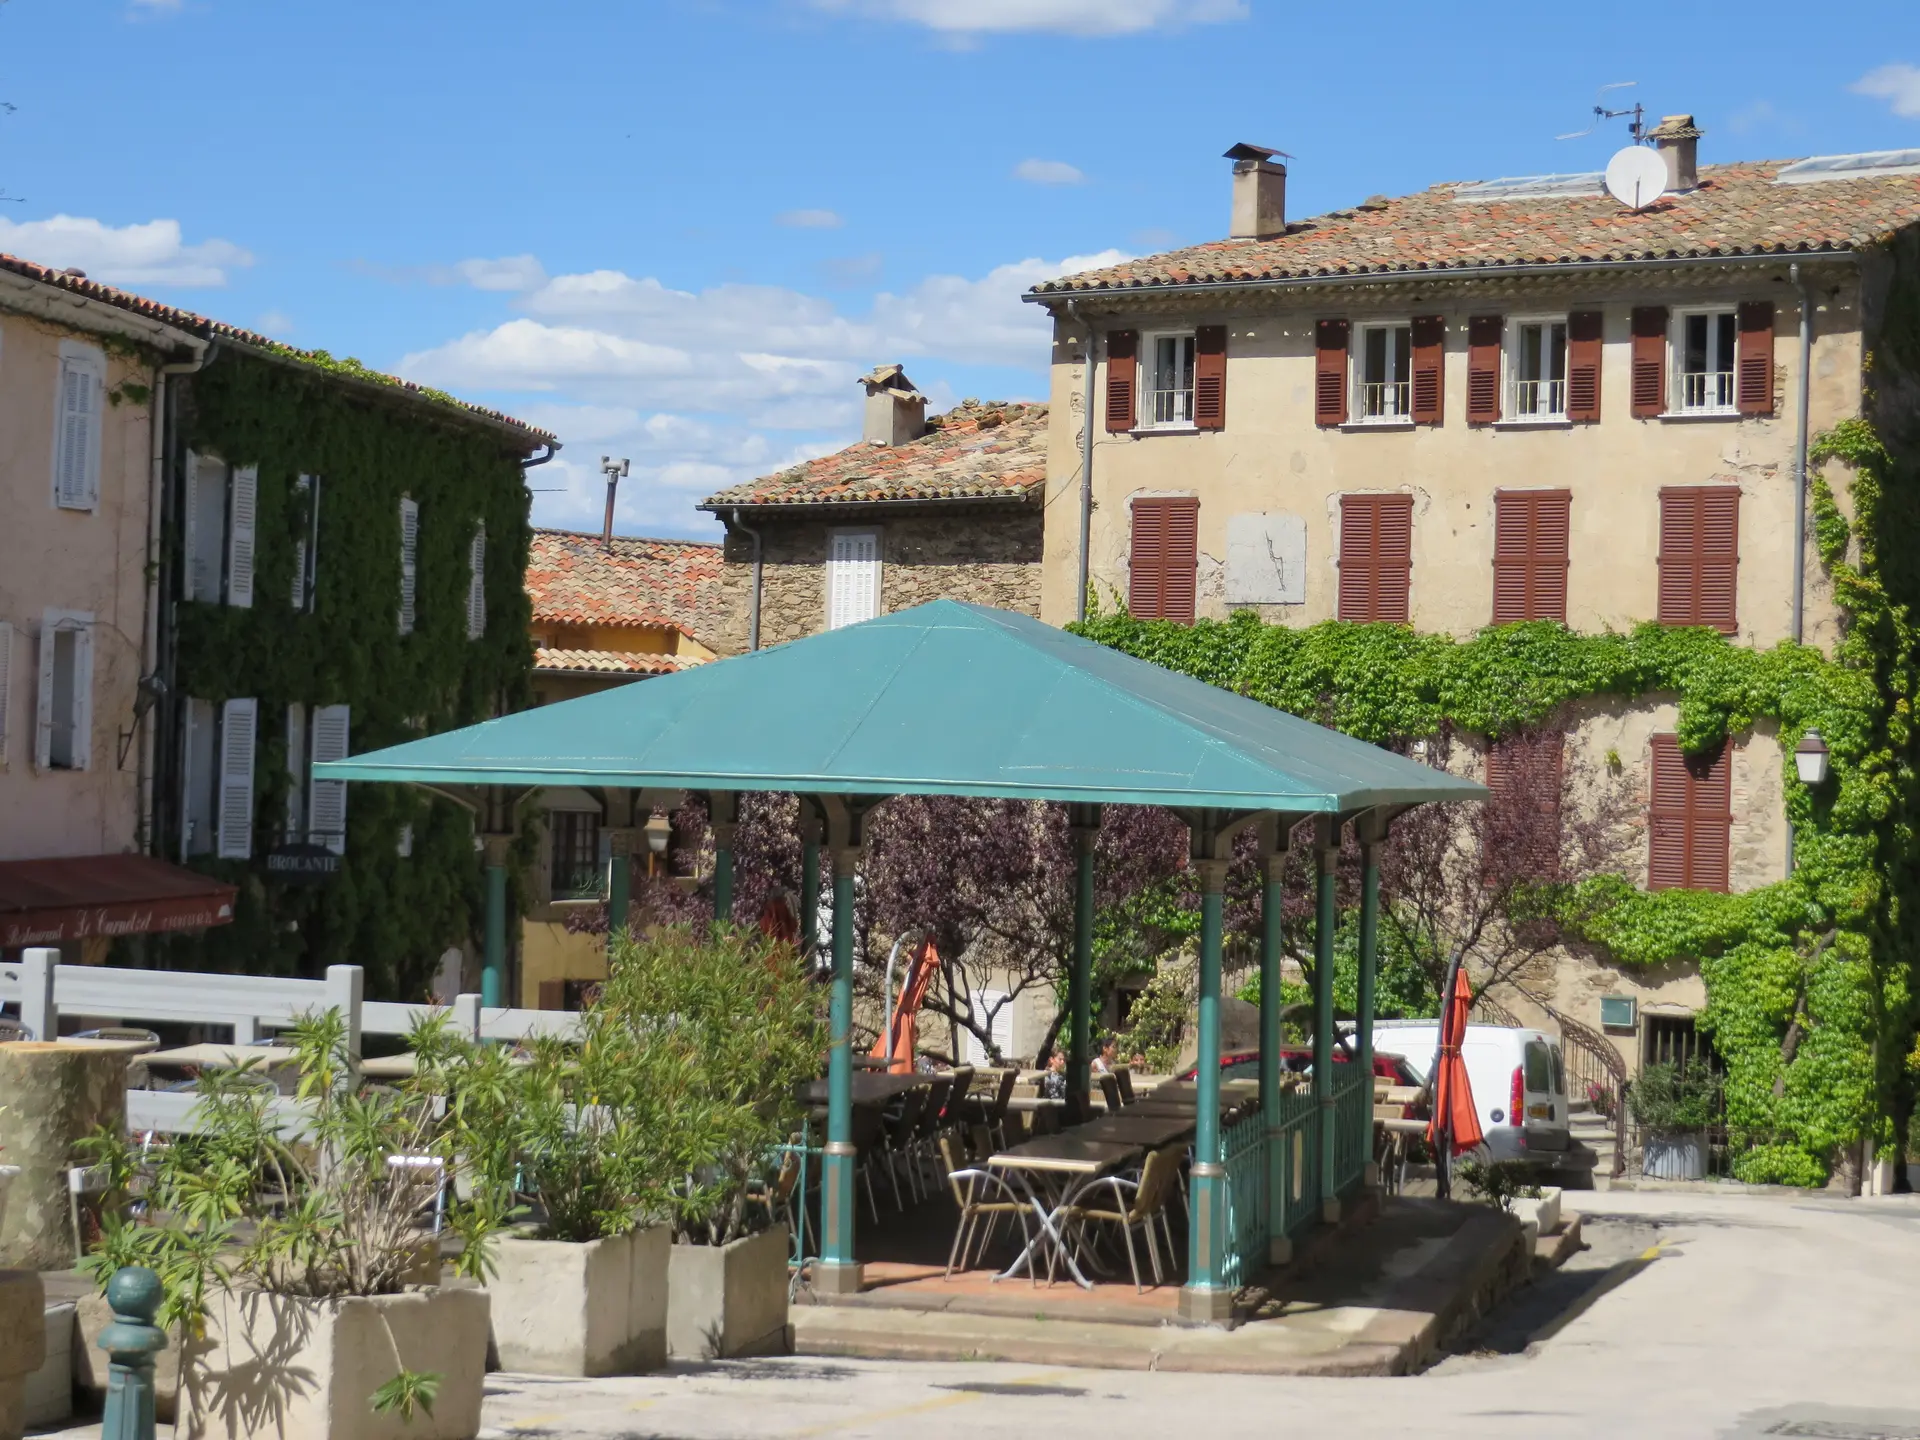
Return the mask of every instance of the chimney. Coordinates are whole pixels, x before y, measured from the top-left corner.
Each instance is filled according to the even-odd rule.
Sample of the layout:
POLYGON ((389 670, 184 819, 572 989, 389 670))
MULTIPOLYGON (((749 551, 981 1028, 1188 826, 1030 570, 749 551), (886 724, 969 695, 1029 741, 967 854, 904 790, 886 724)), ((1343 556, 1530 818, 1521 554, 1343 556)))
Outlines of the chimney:
POLYGON ((866 391, 863 438, 867 443, 891 446, 907 444, 924 434, 927 398, 920 393, 898 364, 878 366, 860 380, 866 391))
POLYGON ((1234 161, 1231 238, 1263 239, 1283 234, 1286 228, 1285 207, 1286 165, 1273 160, 1275 155, 1284 156, 1285 152, 1240 142, 1224 154, 1234 161))
POLYGON ((1671 192, 1691 190, 1697 186, 1697 144, 1703 132, 1695 126, 1692 114, 1666 116, 1650 134, 1667 167, 1667 189, 1671 192))

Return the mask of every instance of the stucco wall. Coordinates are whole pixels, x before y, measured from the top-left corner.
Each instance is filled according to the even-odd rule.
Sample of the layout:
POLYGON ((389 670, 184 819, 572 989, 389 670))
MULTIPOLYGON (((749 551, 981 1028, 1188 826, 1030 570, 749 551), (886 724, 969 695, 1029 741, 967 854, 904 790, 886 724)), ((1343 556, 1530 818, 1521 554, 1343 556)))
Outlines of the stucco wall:
MULTIPOLYGON (((1656 614, 1659 492, 1663 486, 1732 483, 1741 489, 1739 639, 1766 646, 1790 633, 1797 305, 1781 266, 1710 284, 1618 279, 1609 289, 1546 283, 1423 294, 1413 287, 1323 291, 1288 302, 1247 299, 1236 308, 1120 312, 1096 318, 1096 329, 1148 329, 1225 321, 1229 332, 1226 429, 1209 433, 1096 435, 1091 572, 1099 592, 1127 593, 1130 498, 1144 493, 1199 496, 1199 613, 1228 614, 1223 581, 1230 516, 1277 512, 1300 516, 1306 535, 1304 603, 1260 607, 1269 619, 1305 625, 1335 614, 1339 494, 1401 490, 1415 496, 1411 605, 1416 628, 1467 635, 1489 622, 1492 596, 1493 496, 1496 489, 1566 487, 1573 493, 1568 622, 1580 630, 1623 627, 1656 614), (1629 415, 1629 312, 1635 304, 1697 305, 1763 298, 1775 303, 1775 416, 1759 419, 1636 420, 1629 415), (1465 423, 1468 315, 1564 313, 1575 308, 1603 310, 1602 420, 1572 427, 1470 427, 1465 423), (1402 321, 1415 314, 1446 317, 1444 425, 1392 430, 1324 429, 1314 424, 1315 320, 1325 316, 1402 321)), ((1054 352, 1044 619, 1060 624, 1074 615, 1081 387, 1079 327, 1059 326, 1054 352)), ((1821 283, 1812 370, 1812 430, 1859 412, 1861 359, 1857 289, 1821 283)), ((1830 647, 1837 634, 1828 586, 1816 563, 1808 565, 1807 639, 1830 647)), ((1096 377, 1096 426, 1104 427, 1104 353, 1096 377)))
MULTIPOLYGON (((951 598, 1038 615, 1041 607, 1042 516, 1034 506, 968 509, 928 506, 823 517, 749 516, 749 521, 763 536, 761 645, 781 643, 823 630, 826 616, 826 562, 830 533, 836 529, 875 529, 881 534, 880 610, 886 614, 939 598, 951 598)), ((727 616, 718 651, 734 655, 747 649, 753 542, 739 531, 730 531, 724 549, 727 616)))
MULTIPOLYGON (((94 342, 90 336, 0 311, 0 494, 4 494, 6 523, 0 526, 0 619, 14 626, 10 687, 6 699, 6 754, 0 766, 0 860, 121 852, 135 847, 138 820, 137 741, 119 765, 120 729, 130 726, 140 670, 146 599, 144 569, 149 509, 150 406, 124 397, 118 405, 102 402, 99 504, 93 511, 61 510, 53 504, 52 465, 61 340, 94 342), (33 763, 39 674, 38 645, 48 607, 92 613, 92 718, 89 769, 38 771, 33 763)), ((107 355, 105 389, 152 382, 150 371, 117 355, 107 355)))

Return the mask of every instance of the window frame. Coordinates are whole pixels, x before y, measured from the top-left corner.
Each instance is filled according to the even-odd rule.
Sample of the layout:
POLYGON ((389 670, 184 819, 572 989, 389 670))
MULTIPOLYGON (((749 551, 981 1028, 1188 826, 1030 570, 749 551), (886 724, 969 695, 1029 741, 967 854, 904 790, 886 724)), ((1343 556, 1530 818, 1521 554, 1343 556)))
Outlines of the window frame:
POLYGON ((43 773, 55 771, 84 772, 92 768, 94 662, 93 639, 96 617, 92 612, 50 607, 43 611, 39 660, 39 689, 36 699, 35 767, 43 773), (68 763, 56 763, 53 741, 58 722, 55 715, 58 678, 58 636, 64 632, 73 635, 66 759, 68 763))
POLYGON ((1668 415, 1690 418, 1738 418, 1739 305, 1737 301, 1672 308, 1669 313, 1668 344, 1668 391, 1666 411, 1668 415), (1731 323, 1730 349, 1723 358, 1727 367, 1722 371, 1702 371, 1701 375, 1722 375, 1727 401, 1717 405, 1688 405, 1687 400, 1686 372, 1683 368, 1685 358, 1686 326, 1690 318, 1725 316, 1731 323))
POLYGON ((107 361, 105 352, 99 346, 65 338, 59 342, 54 401, 55 423, 51 449, 50 496, 53 509, 82 514, 99 512, 104 421, 107 387, 107 361), (83 501, 71 504, 62 499, 61 473, 68 454, 66 438, 67 425, 66 388, 69 369, 85 370, 92 382, 91 405, 85 418, 87 426, 83 501))
POLYGON ((564 808, 547 809, 547 834, 548 848, 546 874, 550 903, 591 901, 603 898, 605 874, 601 861, 602 815, 598 810, 564 808), (589 827, 591 844, 582 846, 570 832, 581 825, 589 827), (566 877, 574 883, 562 886, 563 831, 568 834, 566 877), (583 867, 580 856, 590 851, 591 859, 583 867), (591 884, 584 878, 590 874, 591 884))
POLYGON ((824 632, 878 617, 884 613, 884 577, 885 565, 884 526, 838 526, 829 528, 823 566, 824 632), (875 552, 871 562, 873 579, 871 613, 836 625, 835 618, 835 591, 836 563, 834 556, 834 549, 837 541, 844 537, 871 536, 875 552))
MULTIPOLYGON (((1400 428, 1413 426, 1413 363, 1412 316, 1352 320, 1350 326, 1348 348, 1349 380, 1347 425, 1368 428, 1400 428), (1398 397, 1401 409, 1395 414, 1366 415, 1367 392, 1366 365, 1367 336, 1373 331, 1388 331, 1404 349, 1405 381, 1379 381, 1382 386, 1399 388, 1403 393, 1398 397)), ((1394 353, 1390 346, 1387 358, 1387 369, 1390 374, 1397 369, 1394 353)))
MULTIPOLYGON (((1198 362, 1198 326, 1181 329, 1164 329, 1140 332, 1137 367, 1134 428, 1139 431, 1184 433, 1198 430, 1194 409, 1198 362), (1154 417, 1158 396, 1157 347, 1161 340, 1183 341, 1190 347, 1186 396, 1186 419, 1161 421, 1154 417)), ((1166 392, 1177 395, 1179 390, 1166 392)))
POLYGON ((1499 424, 1510 426, 1557 426, 1571 424, 1568 409, 1568 389, 1570 377, 1570 311, 1553 313, 1523 314, 1506 317, 1502 347, 1502 391, 1505 403, 1499 424), (1560 358, 1561 378, 1557 381, 1525 381, 1518 376, 1522 330, 1533 326, 1557 326, 1561 329, 1560 358), (1544 412, 1523 410, 1520 403, 1520 386, 1526 383, 1559 385, 1559 404, 1557 409, 1544 412))

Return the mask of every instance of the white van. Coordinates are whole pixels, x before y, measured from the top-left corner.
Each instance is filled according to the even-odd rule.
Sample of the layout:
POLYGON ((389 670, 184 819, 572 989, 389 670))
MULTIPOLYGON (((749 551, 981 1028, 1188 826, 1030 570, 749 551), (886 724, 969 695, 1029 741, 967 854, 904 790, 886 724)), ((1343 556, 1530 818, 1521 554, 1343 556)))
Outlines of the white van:
MULTIPOLYGON (((1590 1169, 1596 1160, 1593 1150, 1572 1140, 1564 1063, 1558 1036, 1536 1030, 1469 1023, 1461 1048, 1475 1107, 1485 1138, 1485 1158, 1494 1161, 1533 1161, 1545 1168, 1590 1169)), ((1374 1027, 1374 1047, 1401 1054, 1425 1082, 1433 1068, 1439 1043, 1438 1020, 1377 1020, 1374 1027)))

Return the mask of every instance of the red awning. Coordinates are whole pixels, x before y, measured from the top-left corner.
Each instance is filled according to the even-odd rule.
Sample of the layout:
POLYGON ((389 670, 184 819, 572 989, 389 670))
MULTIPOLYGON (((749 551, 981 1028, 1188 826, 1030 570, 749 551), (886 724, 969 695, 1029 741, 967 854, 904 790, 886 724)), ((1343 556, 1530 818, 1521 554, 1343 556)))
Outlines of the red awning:
POLYGON ((207 876, 142 855, 120 854, 0 862, 0 948, 58 944, 63 941, 202 928, 232 922, 236 888, 207 876))

